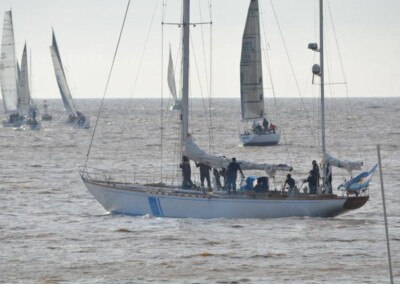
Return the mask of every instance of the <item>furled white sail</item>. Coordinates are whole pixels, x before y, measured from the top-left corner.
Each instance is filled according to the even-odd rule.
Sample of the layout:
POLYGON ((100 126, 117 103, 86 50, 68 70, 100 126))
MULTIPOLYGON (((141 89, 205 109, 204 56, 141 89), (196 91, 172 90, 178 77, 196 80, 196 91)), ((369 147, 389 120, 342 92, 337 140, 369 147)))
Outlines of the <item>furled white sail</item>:
POLYGON ((4 107, 6 113, 18 112, 17 80, 17 70, 15 56, 15 47, 13 26, 12 15, 12 11, 6 11, 4 17, 2 40, 0 62, 0 82, 3 100, 4 107))
MULTIPOLYGON (((187 138, 185 145, 186 146, 184 154, 186 156, 191 160, 196 162, 200 162, 208 165, 213 168, 227 168, 232 159, 221 156, 215 156, 207 154, 206 152, 202 150, 195 144, 191 138, 187 138)), ((293 168, 285 164, 277 164, 259 163, 255 163, 239 160, 237 161, 243 170, 260 170, 264 171, 271 177, 275 176, 276 171, 291 171, 293 168)))
POLYGON ((25 44, 22 57, 21 64, 21 68, 18 74, 18 93, 19 107, 23 116, 28 116, 29 114, 31 101, 29 85, 28 64, 27 59, 27 55, 26 44, 25 44))
POLYGON ((240 67, 241 99, 241 103, 242 119, 247 120, 258 119, 264 117, 264 102, 263 89, 262 66, 262 62, 260 37, 259 10, 258 0, 251 0, 249 8, 246 23, 242 40, 242 49, 240 67))
POLYGON ((351 173, 354 170, 361 170, 363 163, 362 161, 353 161, 343 160, 343 161, 333 157, 326 153, 325 154, 323 158, 322 163, 322 164, 326 166, 329 165, 339 168, 342 168, 346 170, 351 173))
POLYGON ((74 103, 72 97, 66 78, 58 48, 54 32, 53 30, 52 46, 49 47, 51 52, 54 69, 57 81, 65 109, 68 115, 72 115, 76 117, 78 116, 76 108, 74 103))

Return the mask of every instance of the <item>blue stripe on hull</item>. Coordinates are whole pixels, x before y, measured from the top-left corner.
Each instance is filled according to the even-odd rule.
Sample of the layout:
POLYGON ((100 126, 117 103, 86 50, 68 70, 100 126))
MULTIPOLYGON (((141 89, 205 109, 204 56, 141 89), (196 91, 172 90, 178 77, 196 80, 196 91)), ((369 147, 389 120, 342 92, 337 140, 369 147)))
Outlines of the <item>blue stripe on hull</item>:
POLYGON ((155 197, 148 197, 149 205, 151 209, 152 215, 156 217, 163 217, 163 215, 161 207, 159 203, 159 199, 155 197))

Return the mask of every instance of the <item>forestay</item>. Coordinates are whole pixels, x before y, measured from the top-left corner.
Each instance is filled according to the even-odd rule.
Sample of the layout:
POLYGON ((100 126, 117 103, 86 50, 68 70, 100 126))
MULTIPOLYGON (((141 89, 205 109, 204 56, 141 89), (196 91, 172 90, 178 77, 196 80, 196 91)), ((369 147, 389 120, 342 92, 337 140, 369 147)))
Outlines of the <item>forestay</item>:
POLYGON ((242 48, 240 68, 241 96, 241 107, 242 119, 247 120, 263 118, 264 114, 263 81, 262 75, 261 48, 260 38, 259 11, 258 0, 253 0, 250 4, 243 36, 242 41, 242 48))
POLYGON ((6 113, 10 113, 17 112, 18 108, 17 85, 17 70, 15 56, 15 47, 13 26, 12 15, 11 11, 6 11, 4 17, 2 40, 0 63, 0 82, 3 99, 4 108, 6 113))

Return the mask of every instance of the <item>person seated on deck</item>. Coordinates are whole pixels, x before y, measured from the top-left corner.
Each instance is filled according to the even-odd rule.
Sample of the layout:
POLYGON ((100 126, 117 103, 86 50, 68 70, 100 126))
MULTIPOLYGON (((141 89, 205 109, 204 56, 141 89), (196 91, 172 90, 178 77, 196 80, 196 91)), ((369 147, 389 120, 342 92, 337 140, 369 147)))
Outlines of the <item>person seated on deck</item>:
POLYGON ((275 134, 276 132, 277 126, 271 123, 270 122, 269 131, 275 134))
POLYGON ((261 134, 263 131, 263 130, 262 126, 258 123, 254 121, 253 124, 253 133, 257 134, 261 134))
POLYGON ((261 177, 257 178, 257 183, 253 188, 255 192, 267 192, 269 190, 268 177, 261 177))

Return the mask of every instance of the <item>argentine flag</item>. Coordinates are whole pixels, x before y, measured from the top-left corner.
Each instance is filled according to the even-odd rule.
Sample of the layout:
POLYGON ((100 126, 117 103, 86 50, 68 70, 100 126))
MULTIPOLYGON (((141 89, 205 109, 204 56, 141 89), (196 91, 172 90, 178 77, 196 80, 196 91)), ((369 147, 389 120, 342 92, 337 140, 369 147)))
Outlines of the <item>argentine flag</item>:
POLYGON ((365 189, 368 186, 371 179, 378 165, 379 164, 375 164, 371 169, 370 171, 362 173, 350 180, 338 186, 338 189, 343 190, 353 190, 353 191, 365 189))

